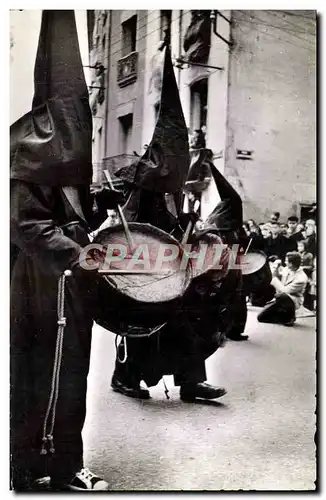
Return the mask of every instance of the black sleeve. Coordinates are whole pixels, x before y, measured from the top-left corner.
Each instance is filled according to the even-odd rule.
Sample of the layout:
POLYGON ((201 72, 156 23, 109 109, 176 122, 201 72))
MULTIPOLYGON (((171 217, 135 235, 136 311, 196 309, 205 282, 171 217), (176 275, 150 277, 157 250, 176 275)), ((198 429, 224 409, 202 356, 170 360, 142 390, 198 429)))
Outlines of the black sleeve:
POLYGON ((80 245, 62 233, 53 220, 53 215, 55 199, 52 187, 41 186, 19 181, 11 181, 11 223, 10 227, 11 235, 11 242, 16 245, 22 251, 37 261, 43 271, 49 274, 60 276, 64 270, 71 268, 78 260, 81 249, 80 245))

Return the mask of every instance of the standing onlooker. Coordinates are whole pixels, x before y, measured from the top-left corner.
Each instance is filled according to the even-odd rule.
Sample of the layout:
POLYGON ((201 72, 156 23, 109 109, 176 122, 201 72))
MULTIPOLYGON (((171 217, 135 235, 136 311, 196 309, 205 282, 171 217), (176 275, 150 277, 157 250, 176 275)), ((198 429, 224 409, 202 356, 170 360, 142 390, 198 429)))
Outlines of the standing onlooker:
POLYGON ((279 222, 280 214, 280 213, 276 211, 272 213, 270 217, 270 222, 279 222))
MULTIPOLYGON (((264 240, 271 236, 270 224, 268 223, 262 223, 264 224, 260 224, 261 229, 261 233, 263 237, 264 240)), ((265 249, 265 245, 264 243, 264 247, 265 249)))
POLYGON ((310 291, 310 297, 312 308, 312 310, 316 310, 317 289, 317 260, 315 256, 313 263, 313 269, 311 282, 310 291))
POLYGON ((301 266, 304 271, 307 275, 308 281, 304 294, 304 301, 303 306, 310 310, 313 310, 313 299, 311 294, 311 290, 312 276, 314 268, 314 264, 313 263, 314 259, 312 254, 306 251, 306 242, 302 240, 303 241, 298 241, 297 245, 298 247, 298 251, 301 256, 301 266))
POLYGON ((314 220, 310 219, 308 220, 307 220, 305 224, 306 246, 306 251, 310 253, 315 257, 317 252, 317 246, 316 229, 316 225, 314 220))
POLYGON ((286 237, 288 237, 288 229, 289 229, 287 224, 285 223, 281 223, 280 226, 280 234, 281 234, 286 237))
POLYGON ((302 261, 301 266, 306 273, 309 279, 311 277, 313 269, 313 262, 314 258, 312 254, 312 253, 306 251, 307 246, 306 241, 302 240, 303 241, 298 241, 297 245, 297 249, 301 257, 302 261))
POLYGON ((297 249, 297 242, 302 240, 305 238, 304 237, 301 230, 300 232, 300 227, 298 227, 299 223, 299 220, 297 216, 292 216, 288 217, 288 251, 296 251, 297 249))
POLYGON ((278 222, 270 222, 271 236, 265 239, 264 250, 267 256, 277 255, 282 261, 284 263, 286 254, 288 249, 288 240, 284 236, 280 234, 280 226, 278 222))

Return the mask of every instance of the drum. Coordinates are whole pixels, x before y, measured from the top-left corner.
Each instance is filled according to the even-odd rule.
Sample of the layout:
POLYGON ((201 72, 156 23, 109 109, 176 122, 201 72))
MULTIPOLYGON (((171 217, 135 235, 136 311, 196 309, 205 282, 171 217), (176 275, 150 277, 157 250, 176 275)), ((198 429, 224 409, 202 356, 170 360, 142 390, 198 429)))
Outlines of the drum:
POLYGON ((100 267, 94 320, 100 325, 114 333, 122 334, 134 327, 136 332, 143 330, 136 327, 151 328, 167 321, 172 312, 178 305, 190 284, 192 277, 192 268, 190 259, 183 249, 181 245, 175 238, 161 230, 148 224, 136 223, 129 223, 133 246, 132 252, 130 252, 122 225, 107 228, 99 232, 92 242, 107 248, 107 255, 105 264, 100 267))
POLYGON ((191 260, 193 277, 196 278, 208 272, 215 275, 215 279, 219 280, 225 277, 228 271, 230 256, 231 252, 229 247, 223 243, 222 239, 216 234, 216 230, 213 229, 212 231, 206 230, 201 231, 197 234, 192 235, 190 239, 191 249, 191 260))
POLYGON ((266 255, 262 252, 256 251, 258 252, 249 252, 245 255, 241 256, 241 263, 243 279, 243 282, 246 293, 251 293, 263 288, 269 285, 272 279, 272 275, 270 267, 266 255))

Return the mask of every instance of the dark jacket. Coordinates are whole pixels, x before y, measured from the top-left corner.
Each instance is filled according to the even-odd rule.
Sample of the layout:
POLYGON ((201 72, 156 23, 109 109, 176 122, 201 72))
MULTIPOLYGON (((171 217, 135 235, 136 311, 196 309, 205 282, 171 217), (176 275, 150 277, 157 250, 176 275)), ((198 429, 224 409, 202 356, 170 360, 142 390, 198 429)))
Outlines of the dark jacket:
POLYGON ((314 233, 311 235, 310 235, 305 239, 306 249, 307 252, 312 254, 315 258, 317 251, 317 241, 316 234, 314 233))
POLYGON ((285 256, 288 251, 289 247, 289 243, 287 238, 280 234, 275 238, 271 236, 265 239, 264 251, 268 257, 275 255, 279 257, 282 261, 284 264, 285 260, 285 256))

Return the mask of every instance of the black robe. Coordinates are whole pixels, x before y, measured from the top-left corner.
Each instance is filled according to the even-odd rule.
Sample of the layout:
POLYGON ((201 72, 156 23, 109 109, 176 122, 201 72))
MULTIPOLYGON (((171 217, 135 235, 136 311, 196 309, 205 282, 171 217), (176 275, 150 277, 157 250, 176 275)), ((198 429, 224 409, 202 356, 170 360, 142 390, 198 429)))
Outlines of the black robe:
MULTIPOLYGON (((81 249, 88 244, 88 223, 78 217, 60 187, 49 187, 13 180, 11 184, 11 240, 19 249, 12 271, 11 280, 11 443, 13 483, 15 489, 23 485, 29 473, 33 477, 39 477, 49 473, 51 477, 70 478, 82 465, 82 442, 81 433, 85 417, 87 373, 89 368, 92 322, 92 311, 95 287, 91 273, 82 273, 74 267, 78 260, 81 249), (55 452, 41 457, 42 429, 49 400, 58 326, 57 308, 58 280, 64 271, 72 268, 77 270, 66 281, 65 306, 66 327, 64 331, 63 354, 53 436, 55 452)), ((88 221, 92 227, 91 217, 92 205, 87 186, 79 188, 79 195, 84 214, 88 214, 88 221)), ((96 226, 105 218, 97 214, 96 226)))
POLYGON ((148 386, 155 386, 164 375, 174 375, 175 386, 190 383, 197 383, 206 381, 205 360, 224 344, 224 333, 227 323, 227 318, 221 313, 224 308, 224 304, 220 299, 220 283, 214 281, 209 273, 194 279, 178 307, 170 311, 167 324, 158 332, 147 338, 127 338, 127 348, 128 356, 125 364, 118 361, 124 357, 124 344, 120 343, 116 365, 115 374, 119 378, 132 385, 144 380, 148 386))

